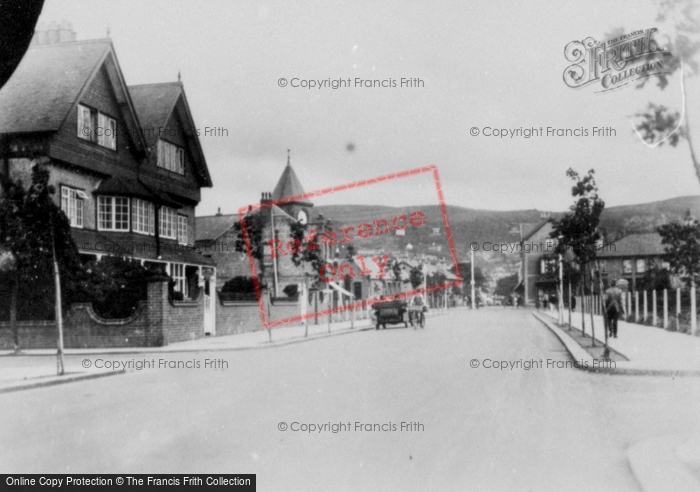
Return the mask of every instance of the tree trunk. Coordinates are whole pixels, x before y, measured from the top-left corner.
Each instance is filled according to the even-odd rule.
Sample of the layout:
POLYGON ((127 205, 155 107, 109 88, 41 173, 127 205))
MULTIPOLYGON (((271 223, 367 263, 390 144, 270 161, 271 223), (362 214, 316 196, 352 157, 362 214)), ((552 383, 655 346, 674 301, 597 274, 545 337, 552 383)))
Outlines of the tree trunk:
MULTIPOLYGON (((700 182, 700 163, 695 152, 692 140, 688 116, 688 109, 686 93, 685 88, 685 84, 683 84, 683 98, 684 102, 685 124, 685 136, 689 146, 690 154, 692 163, 697 177, 700 182)), ((685 75, 683 72, 683 77, 685 80, 685 75)))
POLYGON ((57 350, 57 371, 58 375, 65 375, 65 369, 63 349, 63 331, 62 308, 61 297, 60 274, 56 255, 55 240, 53 234, 53 224, 51 225, 52 250, 54 275, 55 291, 55 321, 58 329, 57 350))
MULTIPOLYGON (((581 329, 584 336, 585 334, 585 305, 586 307, 585 298, 585 292, 584 288, 585 280, 585 276, 582 276, 581 281, 580 287, 581 295, 581 317, 582 325, 581 329)), ((582 267, 582 271, 584 270, 582 267)))
POLYGON ((17 321, 17 303, 19 284, 19 277, 17 273, 15 273, 12 278, 10 308, 10 323, 12 335, 13 336, 14 352, 16 354, 20 352, 19 337, 17 321))
POLYGON ((568 322, 569 330, 571 329, 571 325, 572 311, 571 306, 572 296, 571 283, 569 280, 568 285, 569 289, 568 290, 569 295, 568 310, 568 322))
MULTIPOLYGON (((608 321, 607 314, 605 309, 604 296, 603 297, 604 287, 602 277, 599 273, 598 277, 599 279, 600 299, 603 317, 603 325, 605 333, 603 359, 609 359, 608 335, 609 331, 608 321)), ((598 261, 597 263, 598 273, 600 271, 600 267, 598 261)))
POLYGON ((591 275, 591 297, 590 316, 591 320, 592 340, 592 347, 595 347, 595 337, 594 314, 594 305, 593 282, 593 275, 591 275))

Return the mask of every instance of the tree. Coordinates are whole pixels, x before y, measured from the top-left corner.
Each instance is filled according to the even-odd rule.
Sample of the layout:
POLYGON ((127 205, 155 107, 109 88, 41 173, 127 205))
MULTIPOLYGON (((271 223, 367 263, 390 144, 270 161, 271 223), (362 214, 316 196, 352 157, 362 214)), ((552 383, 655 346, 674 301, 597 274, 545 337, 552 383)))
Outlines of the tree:
MULTIPOLYGON (((479 290, 485 286, 488 278, 483 272, 479 266, 475 264, 474 269, 474 275, 475 289, 479 290)), ((460 273, 462 277, 463 283, 466 285, 471 285, 471 262, 462 262, 458 264, 460 273)))
MULTIPOLYGON (((295 266, 300 266, 305 263, 309 263, 315 272, 320 276, 321 268, 326 264, 326 260, 323 255, 323 249, 319 242, 319 238, 313 241, 308 240, 307 230, 311 224, 303 224, 299 222, 295 222, 291 224, 291 239, 298 241, 301 246, 292 253, 292 260, 295 266)), ((354 253, 354 249, 351 251, 354 253)))
POLYGON ((678 274, 680 278, 690 285, 691 297, 691 332, 694 336, 697 331, 695 312, 696 313, 695 293, 698 277, 700 273, 700 223, 695 219, 684 224, 672 223, 661 226, 657 229, 662 239, 671 269, 674 273, 678 274))
MULTIPOLYGON (((605 206, 604 201, 599 198, 593 169, 589 170, 586 176, 582 177, 575 171, 569 167, 566 174, 575 183, 571 192, 575 200, 574 204, 570 207, 570 211, 559 219, 550 219, 553 228, 549 236, 556 240, 555 254, 565 256, 568 252, 573 253, 573 260, 579 265, 579 271, 583 273, 583 282, 581 282, 581 296, 583 297, 585 290, 587 267, 594 264, 596 257, 596 244, 601 237, 597 229, 600 222, 600 216, 605 206)), ((591 313, 592 343, 595 347, 595 330, 593 322, 593 317, 591 313)), ((585 334, 585 319, 582 309, 582 329, 585 334)))
POLYGON ((686 224, 671 223, 658 227, 657 230, 662 239, 662 244, 665 245, 665 251, 672 271, 689 284, 697 280, 700 275, 700 225, 696 219, 686 224))
POLYGON ((245 229, 241 221, 234 223, 234 231, 237 234, 234 247, 237 252, 241 252, 251 256, 257 262, 258 280, 260 288, 264 288, 263 282, 265 270, 264 259, 264 233, 266 222, 261 210, 259 210, 253 213, 249 213, 244 219, 245 229), (247 249, 250 245, 250 251, 247 249))
POLYGON ((54 287, 54 312, 59 334, 59 374, 63 373, 61 337, 62 325, 62 308, 68 304, 61 302, 61 271, 66 282, 71 272, 80 271, 81 266, 77 250, 72 238, 69 220, 51 198, 55 190, 49 183, 49 171, 36 163, 32 169, 31 182, 27 188, 20 180, 14 181, 6 175, 2 177, 3 198, 0 202, 0 246, 13 257, 13 267, 10 272, 11 286, 10 317, 15 347, 19 351, 19 343, 17 325, 17 301, 21 286, 30 286, 39 290, 47 290, 53 281, 54 287))
POLYGON ((519 283, 519 275, 516 273, 509 276, 497 280, 496 287, 494 293, 497 295, 505 297, 510 295, 519 283))
POLYGON ((409 273, 409 277, 408 281, 410 282, 413 289, 416 289, 422 285, 424 280, 423 267, 422 264, 417 266, 412 267, 409 273))
MULTIPOLYGON (((655 146, 667 144, 675 148, 683 138, 687 142, 693 167, 700 181, 700 163, 693 144, 687 112, 687 104, 686 79, 698 74, 699 67, 696 57, 700 48, 698 37, 700 30, 700 22, 696 10, 697 6, 695 0, 660 0, 657 21, 665 23, 672 35, 669 39, 668 50, 674 55, 665 59, 666 73, 657 74, 657 86, 662 90, 668 86, 670 76, 680 71, 683 107, 681 111, 674 111, 661 104, 649 103, 647 109, 635 115, 641 120, 634 127, 644 140, 655 146), (670 19, 670 23, 665 22, 670 19)), ((636 88, 642 88, 648 83, 651 77, 642 77, 636 88)))

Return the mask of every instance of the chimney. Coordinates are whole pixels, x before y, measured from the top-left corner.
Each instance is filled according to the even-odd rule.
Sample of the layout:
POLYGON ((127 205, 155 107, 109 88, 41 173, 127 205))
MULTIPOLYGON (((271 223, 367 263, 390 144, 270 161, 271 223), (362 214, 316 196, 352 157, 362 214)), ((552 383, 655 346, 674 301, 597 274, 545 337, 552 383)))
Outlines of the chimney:
POLYGON ((262 192, 261 199, 261 204, 263 204, 268 203, 272 201, 272 193, 270 192, 262 192))
POLYGON ((42 23, 37 24, 30 46, 48 45, 61 43, 74 42, 77 38, 70 22, 64 20, 60 23, 52 22, 48 24, 48 26, 42 23))
POLYGON ((221 216, 222 214, 221 215, 221 210, 219 206, 217 213, 216 212, 216 216, 221 216))

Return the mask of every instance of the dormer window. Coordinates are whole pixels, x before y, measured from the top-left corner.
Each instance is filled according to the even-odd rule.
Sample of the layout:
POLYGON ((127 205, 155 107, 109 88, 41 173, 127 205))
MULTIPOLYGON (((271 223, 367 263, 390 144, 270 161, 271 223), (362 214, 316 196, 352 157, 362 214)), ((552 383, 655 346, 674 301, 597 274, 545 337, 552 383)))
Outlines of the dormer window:
POLYGON ((116 120, 92 108, 79 104, 78 107, 78 124, 77 135, 81 139, 96 143, 101 146, 112 150, 116 150, 116 137, 117 129, 116 120))
POLYGON ((158 142, 158 154, 157 165, 162 168, 179 174, 184 175, 184 150, 183 148, 161 139, 158 142))

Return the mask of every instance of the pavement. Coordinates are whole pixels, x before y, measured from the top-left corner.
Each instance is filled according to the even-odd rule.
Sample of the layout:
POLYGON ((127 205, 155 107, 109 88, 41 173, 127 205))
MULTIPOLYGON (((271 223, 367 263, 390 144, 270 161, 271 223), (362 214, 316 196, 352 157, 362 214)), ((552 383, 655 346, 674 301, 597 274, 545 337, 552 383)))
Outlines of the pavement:
MULTIPOLYGON (((535 311, 534 315, 543 322, 560 338, 571 354, 577 360, 582 359, 589 362, 587 370, 620 374, 639 375, 682 376, 700 376, 700 338, 681 333, 668 331, 659 328, 621 321, 618 322, 618 338, 609 338, 608 343, 610 348, 630 360, 616 362, 613 367, 598 363, 593 367, 593 358, 566 334, 567 329, 556 326, 557 314, 549 311, 535 311)), ((603 316, 594 315, 595 338, 602 346, 605 336, 603 316)), ((574 312, 572 316, 572 326, 581 329, 581 312, 574 312)), ((586 334, 591 335, 590 314, 586 312, 586 334)), ((564 312, 564 323, 568 322, 568 312, 564 312)))
MULTIPOLYGON (((613 374, 679 377, 684 376, 700 376, 700 337, 665 330, 660 328, 622 321, 618 321, 618 338, 608 338, 609 347, 626 357, 629 361, 617 361, 613 366, 596 360, 567 333, 568 327, 558 326, 558 314, 551 311, 533 311, 534 316, 544 323, 562 342, 574 360, 583 361, 583 370, 613 374)), ((661 436, 634 444, 628 448, 628 461, 637 479, 645 492, 659 492, 663 491, 688 492, 700 490, 699 474, 700 468, 700 434, 684 435, 661 436)), ((595 337, 598 342, 604 343, 605 333, 603 316, 594 315, 595 337)), ((572 313, 571 323, 574 328, 581 328, 581 311, 572 313)), ((586 334, 591 335, 590 313, 586 313, 586 334)), ((568 323, 568 311, 563 318, 568 323)))
MULTIPOLYGON (((100 355, 126 356, 130 355, 165 354, 195 352, 211 352, 262 349, 312 341, 328 337, 355 333, 375 328, 370 319, 350 321, 335 321, 330 324, 320 319, 317 325, 312 318, 307 327, 303 324, 285 325, 268 330, 262 329, 255 331, 219 337, 214 336, 157 347, 95 348, 64 349, 65 356, 84 356, 93 358, 100 355)), ((66 358, 64 362, 64 375, 57 375, 57 349, 27 349, 16 355, 12 350, 0 350, 0 393, 16 391, 33 388, 121 374, 125 371, 98 368, 72 357, 66 358)), ((428 318, 444 314, 445 310, 433 310, 428 313, 428 318)))

